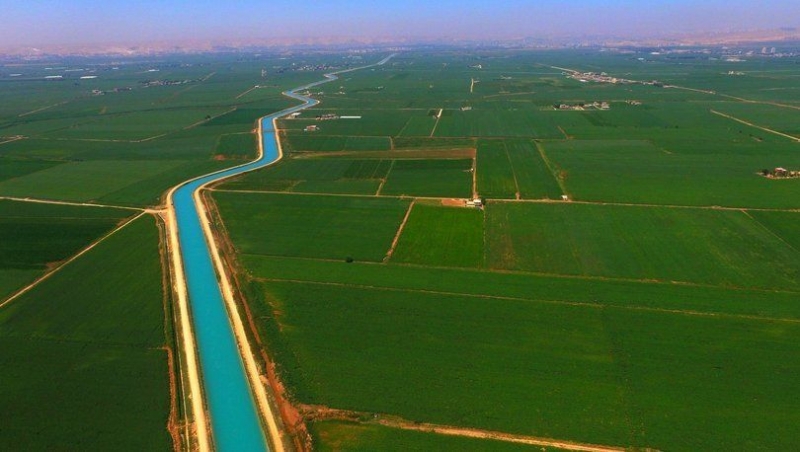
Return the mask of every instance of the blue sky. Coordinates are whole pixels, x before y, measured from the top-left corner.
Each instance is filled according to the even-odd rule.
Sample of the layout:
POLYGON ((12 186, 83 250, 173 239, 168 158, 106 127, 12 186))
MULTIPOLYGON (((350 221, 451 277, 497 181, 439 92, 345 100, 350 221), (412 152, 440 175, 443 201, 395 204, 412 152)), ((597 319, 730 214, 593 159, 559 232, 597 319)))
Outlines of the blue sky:
POLYGON ((800 0, 749 1, 621 0, 415 0, 397 1, 385 0, 293 1, 219 0, 215 1, 155 0, 0 0, 3 22, 0 32, 0 46, 34 46, 57 42, 64 44, 99 44, 132 43, 165 40, 201 40, 348 37, 379 37, 503 39, 528 36, 565 35, 589 35, 637 37, 704 31, 723 31, 800 26, 800 0))

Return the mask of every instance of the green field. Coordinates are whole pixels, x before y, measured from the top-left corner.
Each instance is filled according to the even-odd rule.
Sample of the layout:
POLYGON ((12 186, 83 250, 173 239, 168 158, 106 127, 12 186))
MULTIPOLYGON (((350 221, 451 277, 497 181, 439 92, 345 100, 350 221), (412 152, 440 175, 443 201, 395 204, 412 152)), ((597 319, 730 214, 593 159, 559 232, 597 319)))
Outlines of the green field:
POLYGON ((286 373, 298 399, 306 402, 379 413, 393 413, 411 420, 475 427, 606 444, 622 444, 660 448, 735 447, 756 442, 738 426, 745 423, 767 448, 790 448, 800 440, 789 428, 776 437, 770 434, 783 415, 795 418, 784 392, 796 390, 795 365, 787 356, 797 352, 798 329, 794 323, 743 319, 732 319, 526 301, 489 300, 475 297, 288 282, 264 284, 263 289, 270 303, 259 312, 281 312, 277 321, 291 355, 280 357, 292 372, 286 373), (664 406, 680 416, 666 416, 664 406), (346 368, 347 378, 335 378, 346 368), (745 351, 738 344, 749 344, 745 351))
MULTIPOLYGON (((538 447, 399 429, 387 425, 428 423, 640 450, 794 450, 800 448, 797 402, 800 347, 800 179, 771 180, 760 173, 779 167, 800 171, 800 145, 785 133, 799 137, 800 73, 794 57, 753 54, 734 62, 748 48, 682 48, 538 50, 439 48, 405 50, 383 65, 344 74, 335 82, 310 88, 319 105, 277 122, 284 158, 275 164, 216 185, 207 195, 217 208, 213 224, 230 239, 237 279, 257 332, 294 404, 304 404, 310 433, 318 450, 542 450, 538 447), (608 74, 631 82, 599 83, 567 77, 571 70, 608 74), (482 209, 445 206, 475 195, 486 201, 482 209), (326 409, 353 411, 350 421, 328 419, 326 409)), ((166 189, 187 179, 254 158, 256 119, 296 103, 279 92, 321 78, 320 66, 343 69, 382 59, 387 53, 244 52, 96 62, 97 79, 86 81, 67 71, 63 84, 42 81, 54 70, 32 61, 0 67, 0 162, 0 195, 90 202, 123 206, 158 206, 166 189)), ((171 441, 165 428, 169 404, 161 275, 152 220, 135 221, 0 311, 2 345, 0 449, 170 449, 171 441)), ((0 275, 0 294, 9 294, 111 229, 132 211, 0 202, 0 275)), ((79 60, 64 61, 64 67, 90 67, 79 60)))
POLYGON ((27 449, 45 450, 62 449, 110 449, 171 450, 172 441, 166 429, 170 400, 167 356, 165 350, 165 323, 157 231, 151 217, 144 217, 127 226, 0 311, 0 340, 3 350, 1 371, 3 384, 0 388, 1 424, 0 443, 3 449, 14 450, 23 445, 27 449))
MULTIPOLYGON (((377 425, 367 425, 337 421, 325 421, 311 423, 311 431, 314 441, 314 450, 325 451, 372 451, 376 450, 401 452, 406 451, 483 451, 488 450, 504 452, 521 451, 528 451, 532 450, 531 446, 495 441, 440 435, 435 433, 403 430, 377 425)), ((560 450, 561 449, 537 447, 537 451, 543 452, 560 450)))
POLYGON ((557 274, 602 276, 661 281, 682 281, 727 286, 796 289, 800 280, 800 255, 779 236, 740 211, 669 208, 653 208, 567 204, 548 204, 496 203, 487 206, 487 265, 493 268, 557 274))
POLYGON ((330 196, 295 195, 291 196, 272 194, 216 192, 214 196, 227 230, 240 253, 251 254, 308 257, 319 257, 344 261, 347 257, 355 260, 380 261, 390 248, 394 236, 409 205, 408 201, 394 199, 354 198, 330 196), (255 223, 260 225, 257 229, 251 228, 255 223))
POLYGON ((49 268, 56 266, 112 229, 126 217, 133 213, 128 210, 41 204, 0 200, 0 236, 5 238, 0 244, 0 300, 42 274, 49 268))
POLYGON ((465 209, 457 207, 443 207, 420 204, 415 204, 393 255, 391 262, 423 264, 437 266, 455 266, 480 267, 483 263, 483 216, 481 211, 474 209, 465 209))
POLYGON ((800 91, 789 89, 800 72, 785 59, 732 63, 691 50, 680 58, 640 53, 646 64, 627 53, 582 51, 406 52, 375 71, 353 72, 325 92, 319 107, 282 124, 287 161, 220 186, 228 191, 214 194, 246 278, 247 299, 294 402, 357 412, 360 422, 314 421, 309 426, 319 450, 414 450, 491 449, 514 445, 452 442, 474 440, 398 430, 369 422, 384 417, 613 446, 667 450, 797 449, 797 405, 787 395, 796 390, 800 268, 799 180, 768 180, 758 172, 777 167, 800 169, 796 142, 715 114, 714 110, 786 133, 796 133, 791 105, 800 105, 800 91), (656 80, 700 91, 640 84, 583 83, 566 77, 562 67, 639 80, 656 80), (486 201, 483 210, 444 206, 442 199, 471 197, 473 190, 486 201), (381 262, 406 207, 413 205, 390 259, 381 262), (559 110, 554 107, 603 101, 610 107, 559 110), (361 115, 363 120, 318 120, 320 114, 361 115), (357 244, 365 257, 348 263, 345 257, 357 244), (301 196, 289 192, 319 192, 338 196, 301 196), (286 193, 250 194, 234 190, 260 190, 286 193), (389 216, 382 202, 399 202, 389 216), (301 132, 312 122, 320 125, 317 132, 301 132), (730 69, 748 74, 740 77, 725 75, 730 69))
POLYGON ((463 198, 471 197, 472 191, 472 160, 462 159, 452 160, 444 159, 436 160, 396 160, 388 175, 386 183, 380 192, 385 195, 417 196, 428 197, 463 198))
POLYGON ((294 192, 358 194, 374 194, 391 166, 391 160, 301 159, 284 159, 276 164, 267 171, 256 171, 240 176, 222 184, 221 188, 236 190, 286 191, 294 192))
POLYGON ((215 152, 215 155, 222 158, 245 159, 254 159, 257 155, 258 146, 257 135, 250 133, 238 133, 234 134, 228 134, 220 136, 215 152))

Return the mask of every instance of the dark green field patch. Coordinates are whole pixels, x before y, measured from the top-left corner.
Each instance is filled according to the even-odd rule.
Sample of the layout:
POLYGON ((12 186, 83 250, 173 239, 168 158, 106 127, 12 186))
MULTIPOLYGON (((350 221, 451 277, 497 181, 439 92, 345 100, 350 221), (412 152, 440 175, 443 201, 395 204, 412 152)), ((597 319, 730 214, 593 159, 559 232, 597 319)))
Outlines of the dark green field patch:
POLYGON ((19 177, 42 170, 44 170, 63 163, 64 162, 35 160, 20 160, 0 159, 0 181, 19 177))
POLYGON ((472 190, 472 159, 436 159, 434 160, 396 160, 390 172, 381 193, 387 195, 421 196, 438 197, 466 198, 471 196, 472 190))
POLYGON ((0 236, 5 238, 0 244, 0 268, 15 268, 20 269, 31 268, 44 269, 47 264, 62 260, 72 255, 92 240, 100 236, 111 229, 119 220, 112 218, 103 220, 97 219, 65 218, 46 218, 42 219, 20 218, 0 218, 0 236))
POLYGON ((139 181, 159 175, 186 163, 182 161, 152 161, 95 161, 73 162, 56 166, 20 177, 0 182, 0 195, 76 201, 86 201, 95 200, 139 181))
POLYGON ((47 137, 68 138, 83 138, 121 140, 140 140, 150 138, 201 123, 215 115, 221 114, 224 110, 218 108, 198 109, 160 110, 135 112, 116 115, 101 115, 84 122, 77 123, 67 128, 63 128, 47 133, 47 137))
POLYGON ((267 168, 245 174, 222 184, 221 187, 227 189, 306 192, 319 193, 365 194, 374 194, 378 188, 379 180, 385 177, 391 164, 391 160, 307 159, 285 159, 267 168))
POLYGON ((48 267, 68 258, 110 230, 125 217, 132 214, 127 210, 45 204, 0 200, 0 237, 4 238, 0 243, 0 299, 43 273, 48 267))
POLYGON ((483 210, 449 207, 442 207, 419 204, 415 204, 412 210, 391 260, 392 262, 411 263, 439 266, 480 267, 483 262, 483 210))
POLYGON ((0 310, 0 342, 5 351, 0 359, 0 422, 2 429, 0 448, 10 450, 23 448, 47 450, 62 449, 101 450, 106 449, 169 450, 173 443, 167 430, 170 400, 167 354, 159 348, 165 344, 161 263, 158 248, 158 235, 151 216, 135 221, 0 310))
POLYGON ((289 256, 312 257, 343 260, 350 257, 356 260, 380 261, 386 253, 409 205, 409 201, 393 199, 298 195, 216 192, 213 197, 217 202, 227 230, 240 253, 289 256))
POLYGON ((794 376, 800 369, 795 359, 800 328, 790 323, 536 303, 298 283, 266 283, 263 288, 270 305, 258 308, 272 319, 270 312, 279 312, 280 333, 291 349, 297 366, 286 369, 289 383, 300 401, 368 412, 396 414, 410 420, 472 427, 610 445, 684 449, 735 448, 743 444, 789 450, 800 444, 800 436, 790 428, 799 420, 793 401, 784 394, 800 389, 794 376), (345 372, 349 378, 335 378, 345 372))
POLYGON ((214 154, 225 158, 246 159, 253 159, 257 154, 258 146, 257 139, 257 135, 250 133, 241 133, 237 134, 228 134, 220 136, 214 154))
POLYGON ((753 211, 746 213, 751 216, 756 221, 778 237, 789 247, 800 253, 800 212, 753 211))

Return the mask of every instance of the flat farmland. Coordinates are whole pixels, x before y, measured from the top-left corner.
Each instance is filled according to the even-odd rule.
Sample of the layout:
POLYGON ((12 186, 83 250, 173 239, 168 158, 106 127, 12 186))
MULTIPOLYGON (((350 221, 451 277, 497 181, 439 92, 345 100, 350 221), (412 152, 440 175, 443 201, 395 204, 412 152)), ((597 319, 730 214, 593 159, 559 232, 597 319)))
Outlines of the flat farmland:
MULTIPOLYGON (((798 70, 784 61, 730 63, 690 52, 688 58, 643 54, 644 62, 625 53, 580 51, 524 52, 488 51, 477 52, 403 53, 382 67, 341 77, 338 89, 327 90, 314 114, 371 115, 371 127, 307 116, 286 122, 282 138, 293 159, 220 187, 231 191, 214 194, 248 282, 246 296, 293 401, 311 411, 308 419, 336 410, 352 410, 351 422, 311 420, 310 429, 319 450, 448 449, 497 449, 500 444, 439 443, 452 439, 388 426, 427 423, 635 449, 682 450, 797 449, 797 405, 785 395, 796 391, 800 266, 800 232, 796 222, 800 186, 793 180, 770 180, 757 174, 764 168, 800 168, 796 146, 790 139, 712 113, 717 110, 784 132, 793 129, 785 107, 731 98, 728 94, 795 105, 800 99, 790 85, 798 70), (220 196, 246 196, 234 190, 326 191, 341 201, 325 221, 342 229, 359 230, 362 242, 376 244, 371 255, 348 263, 330 243, 350 244, 351 238, 332 238, 311 225, 322 220, 303 215, 285 216, 305 245, 271 243, 268 211, 289 211, 273 201, 254 203, 246 215, 220 196), (357 200, 395 201, 406 198, 381 240, 374 239, 372 209, 346 205, 357 200), (677 85, 583 83, 565 76, 565 68, 677 85), (488 201, 482 210, 441 206, 439 198, 471 196, 474 182, 477 194, 488 201), (413 201, 391 257, 383 261, 387 240, 413 201), (341 188, 354 183, 378 182, 379 190, 372 192, 341 188), (359 225, 339 220, 348 213, 366 220, 359 225), (318 123, 318 132, 301 132, 301 126, 318 123), (592 108, 591 102, 608 102, 609 109, 592 108), (730 68, 746 72, 742 77, 726 75, 730 68), (585 107, 558 110, 560 104, 585 107)), ((330 205, 324 196, 315 196, 310 206, 330 205)))
POLYGON ((541 112, 536 109, 526 109, 517 111, 492 110, 449 111, 442 117, 434 135, 444 137, 523 137, 557 139, 564 137, 547 112, 541 112))
POLYGON ((0 181, 22 176, 55 166, 63 162, 50 161, 32 160, 0 159, 0 181))
POLYGON ((521 199, 559 199, 562 193, 555 176, 542 157, 533 141, 529 140, 506 140, 506 150, 513 169, 521 199))
POLYGON ((376 109, 374 107, 364 110, 337 109, 333 111, 319 108, 306 110, 296 119, 285 119, 278 121, 279 129, 302 131, 307 126, 313 124, 319 126, 318 134, 347 136, 352 135, 359 136, 397 136, 400 132, 413 117, 427 117, 427 110, 392 110, 376 109), (315 118, 326 114, 335 114, 339 116, 359 116, 359 119, 343 119, 323 120, 315 118))
POLYGON ((174 131, 200 123, 211 117, 224 113, 223 109, 217 108, 199 109, 189 109, 127 113, 118 115, 101 116, 86 122, 75 123, 68 128, 56 130, 45 134, 49 137, 66 138, 81 138, 127 140, 141 140, 174 131))
POLYGON ((413 208, 390 262, 422 264, 436 266, 455 266, 478 267, 482 266, 484 253, 483 212, 479 210, 454 207, 443 207, 416 203, 413 208))
POLYGON ((375 194, 382 179, 386 177, 393 161, 380 159, 371 160, 345 159, 308 159, 286 158, 268 169, 245 174, 220 185, 222 189, 300 192, 313 192, 347 194, 375 194))
POLYGON ((517 197, 518 193, 517 183, 511 161, 504 142, 497 140, 484 140, 479 142, 477 150, 476 165, 477 175, 476 173, 477 190, 479 195, 489 198, 496 198, 513 199, 517 197))
POLYGON ((1 357, 0 420, 3 426, 0 441, 3 449, 13 450, 23 444, 30 449, 107 449, 168 450, 173 445, 166 426, 170 408, 170 394, 165 332, 161 269, 156 229, 152 217, 144 217, 130 224, 5 307, 0 312, 0 342, 5 351, 1 357))
POLYGON ((246 159, 254 159, 258 153, 258 139, 256 134, 250 133, 238 133, 234 134, 229 134, 221 135, 217 144, 215 152, 215 156, 219 156, 219 158, 246 159))
POLYGON ((685 149, 681 152, 662 148, 648 141, 582 140, 571 141, 542 143, 542 147, 563 181, 570 196, 576 200, 634 203, 740 207, 791 208, 800 207, 800 187, 796 180, 778 181, 766 179, 757 174, 761 169, 779 166, 793 167, 800 164, 800 155, 776 147, 768 154, 749 145, 736 145, 707 147, 704 153, 696 153, 685 149))
POLYGON ((800 274, 800 255, 780 238, 741 211, 730 211, 565 204, 495 203, 487 207, 487 265, 493 268, 533 271, 546 273, 694 282, 728 286, 796 288, 800 274))
POLYGON ((389 150, 391 147, 390 137, 360 136, 336 136, 320 135, 313 132, 309 133, 305 132, 287 132, 282 132, 282 138, 286 148, 290 151, 300 152, 307 151, 315 152, 338 151, 376 151, 389 150))
POLYGON ((388 174, 386 182, 382 189, 380 194, 389 195, 440 197, 466 198, 472 196, 472 176, 473 161, 469 159, 432 159, 430 160, 396 160, 388 174))
POLYGON ((156 177, 187 163, 183 161, 163 161, 150 160, 146 161, 91 161, 66 163, 22 176, 0 182, 0 196, 30 197, 74 201, 87 201, 98 200, 138 182, 156 177))
POLYGON ((375 413, 394 413, 412 421, 457 425, 613 445, 679 449, 734 448, 743 444, 778 449, 793 448, 800 440, 785 421, 798 415, 784 393, 797 389, 795 361, 786 358, 797 353, 798 326, 792 322, 753 320, 531 302, 489 300, 476 297, 309 284, 268 282, 262 287, 269 305, 257 308, 279 324, 284 343, 293 353, 283 361, 294 370, 288 376, 299 401, 375 413), (789 428, 774 435, 776 423, 789 428), (278 321, 269 312, 281 312, 278 321))
POLYGON ((0 200, 0 236, 5 237, 0 244, 0 299, 14 291, 43 273, 49 268, 68 258, 106 233, 126 217, 131 215, 130 211, 117 209, 87 208, 68 206, 59 206, 0 200))
POLYGON ((409 205, 409 201, 394 199, 337 197, 333 196, 293 195, 250 193, 216 192, 213 196, 217 204, 226 229, 237 248, 242 254, 255 254, 308 257, 344 260, 349 257, 357 260, 380 261, 391 247, 392 241, 409 205))
MULTIPOLYGON (((323 451, 362 451, 367 452, 376 450, 401 452, 408 451, 454 450, 465 451, 482 451, 489 450, 501 452, 524 451, 532 450, 531 446, 520 444, 512 444, 501 441, 449 436, 429 432, 404 430, 378 425, 367 425, 338 421, 322 421, 313 423, 310 428, 314 441, 314 450, 323 451)), ((540 448, 535 449, 542 452, 561 450, 553 448, 540 448)))

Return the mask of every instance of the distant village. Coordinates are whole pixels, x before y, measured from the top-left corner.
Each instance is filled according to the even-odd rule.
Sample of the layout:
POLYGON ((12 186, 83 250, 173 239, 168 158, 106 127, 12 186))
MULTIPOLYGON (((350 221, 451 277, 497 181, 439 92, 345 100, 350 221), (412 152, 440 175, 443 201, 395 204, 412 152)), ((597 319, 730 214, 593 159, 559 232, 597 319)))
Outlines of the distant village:
POLYGON ((800 170, 788 170, 781 167, 777 167, 772 170, 768 169, 764 169, 759 173, 763 176, 772 179, 781 179, 800 178, 800 170))
MULTIPOLYGON (((317 115, 314 119, 318 121, 327 121, 343 119, 346 120, 361 119, 363 116, 347 115, 339 115, 332 113, 325 113, 327 114, 317 115)), ((305 126, 303 130, 306 132, 314 132, 319 131, 319 126, 316 124, 312 124, 305 126)), ((289 119, 297 119, 301 116, 301 112, 296 112, 289 115, 289 119)))
POLYGON ((610 104, 605 101, 599 102, 595 101, 589 103, 581 102, 570 104, 565 103, 555 104, 554 107, 557 110, 565 110, 582 111, 587 109, 608 110, 610 109, 610 104))
POLYGON ((604 72, 599 73, 593 72, 587 72, 570 71, 561 73, 569 78, 576 80, 583 83, 591 82, 617 84, 640 84, 650 86, 661 87, 665 86, 663 82, 657 80, 645 81, 640 81, 610 76, 604 72))

